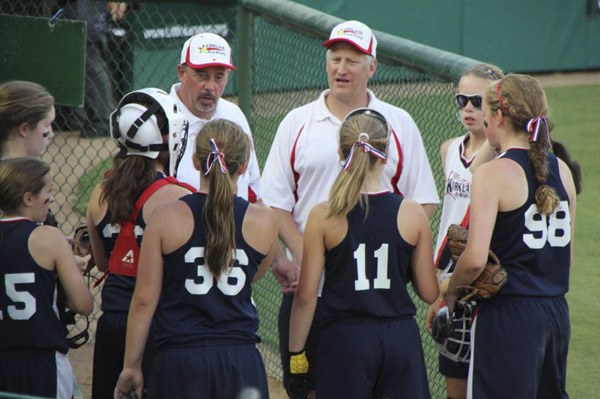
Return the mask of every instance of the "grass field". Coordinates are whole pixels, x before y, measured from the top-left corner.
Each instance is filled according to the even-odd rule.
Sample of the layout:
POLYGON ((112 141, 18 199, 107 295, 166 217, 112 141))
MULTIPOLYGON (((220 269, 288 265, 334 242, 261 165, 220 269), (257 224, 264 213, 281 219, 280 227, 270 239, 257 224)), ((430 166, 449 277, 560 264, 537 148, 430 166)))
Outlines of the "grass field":
POLYGON ((572 263, 570 291, 567 297, 570 308, 572 330, 567 379, 568 392, 573 399, 597 397, 600 395, 600 380, 597 375, 600 370, 600 347, 597 343, 600 329, 600 299, 598 295, 600 280, 600 268, 595 266, 600 258, 600 221, 594 203, 600 195, 600 157, 597 152, 600 148, 596 135, 600 132, 600 115, 598 101, 600 97, 600 85, 590 86, 552 88, 545 89, 555 124, 553 138, 562 142, 567 146, 573 158, 582 164, 584 190, 578 199, 573 263, 572 263))

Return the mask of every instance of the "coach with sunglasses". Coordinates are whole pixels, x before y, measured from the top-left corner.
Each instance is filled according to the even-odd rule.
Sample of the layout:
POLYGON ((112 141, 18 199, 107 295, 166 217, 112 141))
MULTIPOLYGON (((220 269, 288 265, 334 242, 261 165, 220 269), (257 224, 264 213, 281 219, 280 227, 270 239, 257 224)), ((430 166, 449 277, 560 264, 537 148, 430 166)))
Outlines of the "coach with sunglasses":
MULTIPOLYGON (((284 375, 284 384, 289 393, 296 380, 290 377, 288 347, 289 319, 294 290, 302 258, 304 228, 310 211, 313 206, 327 199, 330 190, 340 170, 338 151, 339 128, 346 115, 358 108, 368 107, 382 114, 391 128, 388 158, 382 177, 382 184, 385 189, 401 194, 423 205, 430 218, 439 201, 431 170, 420 133, 412 118, 406 111, 379 100, 366 86, 377 70, 376 50, 377 41, 369 27, 359 21, 347 21, 333 28, 329 39, 323 45, 326 49, 326 71, 329 88, 322 93, 317 100, 289 112, 279 126, 262 173, 263 201, 274 209, 278 224, 280 238, 286 245, 289 258, 280 252, 273 265, 273 272, 281 284, 284 294, 279 316, 279 332, 281 356, 284 375)), ((311 330, 306 349, 310 365, 316 365, 311 359, 316 349, 316 332, 311 330)), ((318 311, 313 326, 318 323, 318 311)))

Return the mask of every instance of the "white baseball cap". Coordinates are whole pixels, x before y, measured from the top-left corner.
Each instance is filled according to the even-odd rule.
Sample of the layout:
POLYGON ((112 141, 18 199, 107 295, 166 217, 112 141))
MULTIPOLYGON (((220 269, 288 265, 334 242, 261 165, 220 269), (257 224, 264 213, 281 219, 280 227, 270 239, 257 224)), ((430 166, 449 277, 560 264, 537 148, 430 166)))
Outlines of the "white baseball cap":
POLYGON ((194 69, 206 68, 213 66, 220 66, 235 70, 237 69, 232 63, 231 48, 225 39, 218 35, 211 33, 200 33, 188 39, 184 45, 181 54, 181 64, 185 64, 194 69))
POLYGON ((352 45, 361 52, 365 54, 370 55, 376 58, 376 54, 377 40, 368 26, 358 21, 353 20, 340 23, 332 29, 329 39, 323 43, 323 46, 329 48, 333 43, 340 42, 346 42, 352 45))

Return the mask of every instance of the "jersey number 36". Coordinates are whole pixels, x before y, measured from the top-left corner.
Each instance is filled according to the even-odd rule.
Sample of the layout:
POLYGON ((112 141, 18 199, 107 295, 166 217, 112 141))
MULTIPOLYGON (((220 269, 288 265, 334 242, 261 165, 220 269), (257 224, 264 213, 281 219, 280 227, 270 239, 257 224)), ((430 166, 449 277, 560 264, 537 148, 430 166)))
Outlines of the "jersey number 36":
MULTIPOLYGON (((197 262, 200 258, 204 259, 205 247, 192 247, 185 255, 185 263, 197 264, 197 273, 197 277, 193 279, 186 279, 185 284, 185 288, 190 294, 197 295, 202 295, 207 294, 214 284, 214 277, 207 265, 203 262, 199 264, 197 262), (202 281, 197 283, 200 278, 202 281)), ((218 279, 216 279, 217 287, 224 295, 231 296, 236 295, 244 288, 247 276, 241 267, 234 266, 223 272, 218 279)), ((235 258, 239 265, 248 265, 248 258, 245 252, 240 249, 235 249, 235 258)))

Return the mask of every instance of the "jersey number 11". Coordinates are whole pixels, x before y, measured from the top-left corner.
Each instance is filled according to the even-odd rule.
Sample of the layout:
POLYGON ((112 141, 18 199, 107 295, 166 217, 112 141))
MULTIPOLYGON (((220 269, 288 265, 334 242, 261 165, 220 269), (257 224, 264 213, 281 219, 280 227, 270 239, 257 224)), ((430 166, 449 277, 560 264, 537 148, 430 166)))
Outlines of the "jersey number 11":
MULTIPOLYGON (((377 273, 375 278, 373 281, 373 289, 390 289, 391 283, 390 279, 388 277, 388 243, 380 245, 382 246, 374 252, 374 256, 377 260, 377 273)), ((361 243, 358 248, 354 253, 354 258, 356 259, 357 273, 357 278, 355 281, 355 290, 357 291, 370 290, 370 282, 366 275, 366 255, 365 244, 361 243)))

